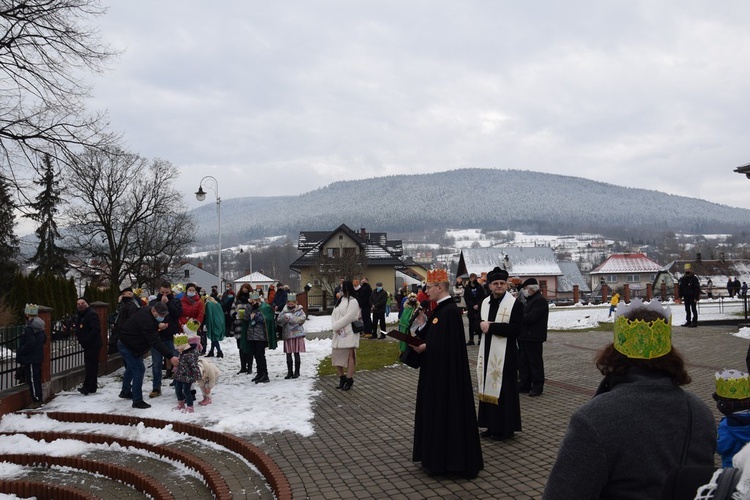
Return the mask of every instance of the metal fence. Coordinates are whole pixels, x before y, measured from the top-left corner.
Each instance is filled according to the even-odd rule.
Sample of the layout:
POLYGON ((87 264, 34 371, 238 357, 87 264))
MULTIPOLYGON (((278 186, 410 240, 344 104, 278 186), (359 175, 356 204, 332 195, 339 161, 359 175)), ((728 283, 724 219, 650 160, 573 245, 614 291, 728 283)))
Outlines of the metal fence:
POLYGON ((24 327, 22 326, 13 326, 9 327, 0 327, 0 344, 1 348, 0 355, 0 390, 11 388, 21 383, 16 378, 17 370, 19 366, 15 359, 17 350, 24 327))
MULTIPOLYGON (((52 323, 51 329, 50 370, 52 376, 84 366, 83 350, 78 342, 74 332, 75 320, 75 314, 52 323)), ((0 327, 0 390, 8 389, 25 383, 17 379, 16 375, 20 366, 16 361, 16 354, 25 326, 13 326, 11 327, 0 327)))

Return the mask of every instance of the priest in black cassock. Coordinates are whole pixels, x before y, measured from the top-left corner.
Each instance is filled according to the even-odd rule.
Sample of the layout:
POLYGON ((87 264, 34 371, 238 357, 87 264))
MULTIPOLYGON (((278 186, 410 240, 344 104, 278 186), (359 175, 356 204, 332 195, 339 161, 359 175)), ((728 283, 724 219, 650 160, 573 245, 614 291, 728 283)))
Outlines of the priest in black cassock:
POLYGON ((472 384, 465 340, 463 320, 455 302, 448 293, 450 286, 446 270, 440 269, 428 273, 426 292, 431 300, 438 303, 428 318, 422 313, 414 320, 418 326, 417 335, 426 342, 412 349, 418 354, 420 368, 415 415, 413 461, 419 462, 430 475, 453 473, 460 474, 467 478, 474 478, 483 467, 483 460, 478 432, 472 384))
POLYGON ((523 305, 508 292, 508 272, 496 267, 486 275, 491 294, 484 299, 480 307, 480 325, 481 339, 478 352, 477 365, 477 375, 479 398, 478 426, 487 428, 480 436, 499 440, 505 440, 513 437, 515 431, 522 431, 521 422, 518 381, 517 377, 518 359, 516 340, 523 327, 523 305))

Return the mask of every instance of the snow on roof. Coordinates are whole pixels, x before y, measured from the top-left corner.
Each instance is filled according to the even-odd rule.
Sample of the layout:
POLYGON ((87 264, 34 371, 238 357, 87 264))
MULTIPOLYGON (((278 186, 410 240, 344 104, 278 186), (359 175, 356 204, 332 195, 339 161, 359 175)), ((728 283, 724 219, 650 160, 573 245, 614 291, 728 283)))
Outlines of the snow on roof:
POLYGON ((578 285, 580 292, 591 292, 590 287, 588 283, 581 273, 580 270, 575 262, 559 262, 557 263, 563 274, 557 281, 557 292, 569 292, 573 291, 573 286, 578 285))
POLYGON ((548 247, 508 247, 504 248, 490 248, 468 249, 461 250, 467 274, 475 273, 479 275, 483 272, 487 272, 498 266, 505 267, 511 276, 559 276, 563 274, 555 259, 553 250, 548 247))
POLYGON ((664 268, 643 254, 613 254, 603 263, 589 274, 598 274, 638 272, 658 272, 664 268))
POLYGON ((275 283, 277 280, 271 278, 257 271, 234 280, 235 283, 275 283))

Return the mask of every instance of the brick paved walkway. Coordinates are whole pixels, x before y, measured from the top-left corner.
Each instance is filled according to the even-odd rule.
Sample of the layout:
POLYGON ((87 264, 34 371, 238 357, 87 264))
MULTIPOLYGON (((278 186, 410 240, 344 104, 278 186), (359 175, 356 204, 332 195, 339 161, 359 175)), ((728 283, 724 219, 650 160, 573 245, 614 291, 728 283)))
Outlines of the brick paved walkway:
MULTIPOLYGON (((427 476, 411 459, 414 402, 418 372, 399 364, 379 370, 357 373, 353 389, 348 392, 336 391, 337 377, 322 377, 315 384, 320 393, 314 404, 314 434, 307 438, 291 432, 241 436, 268 454, 282 470, 289 482, 295 499, 366 498, 416 499, 421 498, 498 498, 521 499, 540 497, 571 414, 592 395, 601 378, 592 361, 596 350, 611 341, 612 332, 551 332, 545 350, 547 381, 543 397, 521 396, 523 431, 507 442, 482 441, 485 468, 475 480, 427 476)), ((673 344, 685 354, 693 383, 686 387, 703 399, 720 419, 711 398, 714 387, 714 371, 723 368, 744 369, 748 341, 725 333, 738 331, 733 326, 703 326, 696 329, 674 328, 673 344)), ((210 492, 200 480, 186 477, 184 471, 165 461, 141 456, 107 458, 107 452, 95 452, 90 458, 120 463, 149 475, 169 489, 174 498, 211 498, 210 492)), ((257 484, 256 473, 234 455, 186 442, 175 446, 188 449, 220 471, 234 498, 270 498, 266 485, 257 484)), ((30 473, 28 479, 76 485, 100 498, 144 498, 121 484, 85 473, 67 470, 49 472, 39 469, 30 473)), ((477 346, 468 348, 471 361, 475 361, 477 346)))
MULTIPOLYGON (((482 441, 485 468, 476 479, 429 477, 411 459, 414 399, 416 393, 417 371, 401 366, 356 374, 354 388, 347 393, 335 389, 337 377, 322 377, 317 385, 321 392, 315 407, 315 435, 305 438, 289 432, 258 436, 251 440, 278 462, 291 484, 294 498, 500 498, 523 499, 540 497, 571 414, 591 397, 601 378, 593 363, 594 351, 611 341, 612 332, 551 332, 545 350, 547 382, 543 396, 538 398, 521 397, 523 432, 509 442, 482 441)), ((724 333, 738 330, 730 326, 710 326, 693 329, 674 327, 673 343, 686 357, 693 382, 686 388, 702 398, 720 419, 710 395, 714 390, 714 372, 722 367, 744 369, 748 341, 724 333)), ((470 358, 475 359, 477 347, 469 347, 470 358)))

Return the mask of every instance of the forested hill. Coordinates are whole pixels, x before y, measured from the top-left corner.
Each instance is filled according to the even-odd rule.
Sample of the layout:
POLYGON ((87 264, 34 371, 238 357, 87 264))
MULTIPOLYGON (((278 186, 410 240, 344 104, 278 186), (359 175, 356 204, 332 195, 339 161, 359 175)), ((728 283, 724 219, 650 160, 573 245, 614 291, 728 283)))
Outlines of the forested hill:
MULTIPOLYGON (((302 230, 329 230, 343 223, 356 230, 362 227, 372 231, 402 234, 440 228, 483 228, 487 230, 509 229, 554 234, 583 232, 651 234, 667 231, 697 233, 737 233, 746 229, 750 220, 750 210, 736 208, 697 199, 666 194, 658 191, 622 187, 575 177, 516 170, 478 169, 462 169, 430 174, 389 176, 355 181, 339 181, 322 188, 297 196, 235 198, 222 200, 222 236, 226 246, 241 243, 257 237, 287 234, 295 236, 302 230)), ((214 207, 206 205, 191 212, 197 222, 198 244, 216 241, 216 218, 214 207)))

